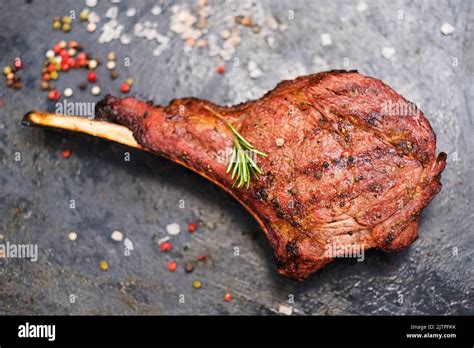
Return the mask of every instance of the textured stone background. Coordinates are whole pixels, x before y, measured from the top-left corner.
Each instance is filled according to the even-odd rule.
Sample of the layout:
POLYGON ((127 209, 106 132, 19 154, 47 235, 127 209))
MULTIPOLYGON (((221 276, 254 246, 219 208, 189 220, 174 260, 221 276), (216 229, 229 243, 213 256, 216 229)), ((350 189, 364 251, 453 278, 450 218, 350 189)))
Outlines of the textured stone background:
MULTIPOLYGON (((129 46, 122 46, 118 40, 102 45, 97 44, 98 32, 89 35, 82 24, 74 23, 72 32, 66 35, 51 30, 53 17, 84 8, 81 1, 34 1, 30 4, 14 0, 3 0, 0 13, 0 61, 3 66, 11 63, 14 57, 21 56, 26 66, 21 73, 25 86, 21 91, 0 88, 3 105, 0 109, 0 232, 10 243, 38 243, 41 256, 36 264, 26 260, 0 260, 0 314, 273 314, 294 293, 294 313, 322 315, 351 314, 473 314, 473 179, 474 139, 473 135, 474 10, 472 1, 367 1, 368 9, 364 13, 356 10, 357 1, 262 1, 249 8, 256 19, 275 14, 288 26, 286 31, 273 33, 276 47, 270 49, 264 37, 244 30, 241 43, 235 54, 242 65, 236 69, 227 61, 224 76, 214 73, 220 61, 199 50, 184 54, 182 41, 173 36, 170 49, 155 58, 149 43, 135 38, 129 46), (410 100, 420 104, 438 136, 438 149, 448 153, 449 162, 442 179, 443 190, 423 213, 419 240, 402 252, 391 254, 369 250, 365 262, 338 259, 302 284, 276 275, 270 251, 256 224, 243 208, 219 189, 193 173, 163 159, 137 151, 131 151, 131 162, 123 162, 125 147, 83 136, 22 127, 19 120, 30 109, 55 109, 38 87, 42 61, 46 50, 63 38, 77 39, 95 56, 104 57, 109 50, 131 58, 131 68, 120 68, 123 77, 134 77, 133 94, 165 104, 173 98, 191 95, 229 104, 260 96, 282 79, 333 68, 357 69, 363 73, 380 78, 410 100), (178 222, 184 232, 173 238, 174 250, 169 254, 160 253, 155 241, 166 235, 166 224, 178 222), (181 267, 174 273, 167 272, 166 263, 172 256, 180 265, 203 254, 209 255, 209 261, 198 265, 193 273, 187 275, 181 267), (117 228, 133 241, 135 248, 129 257, 123 256, 122 245, 112 241, 109 234, 117 228), (265 73, 260 79, 250 79, 246 67, 249 60, 255 61, 265 73), (450 22, 457 30, 450 36, 441 35, 440 28, 443 22, 450 22), (185 231, 187 222, 203 221, 193 236, 185 231), (391 60, 382 57, 381 50, 386 46, 395 47, 396 53, 391 60), (323 32, 332 35, 332 46, 322 47, 320 37, 323 32), (72 150, 72 157, 64 160, 59 153, 64 147, 72 150), (105 273, 98 268, 101 259, 109 261, 110 267, 105 273), (223 302, 223 295, 230 290, 236 298, 230 303, 223 302), (194 279, 203 281, 203 288, 197 291, 191 287, 194 279), (69 242, 68 231, 77 231, 78 241, 69 242), (22 153, 22 162, 14 162, 14 152, 22 153), (69 209, 69 199, 76 199, 76 210, 69 209), (78 296, 75 304, 68 303, 70 293, 78 296), (178 304, 178 296, 185 294, 186 304, 178 304), (240 247, 240 257, 233 256, 233 247, 240 247), (178 201, 185 200, 185 209, 179 209, 178 201), (289 11, 294 11, 294 19, 289 18, 289 11), (404 303, 397 302, 402 294, 404 303)), ((167 26, 170 2, 163 4, 164 12, 157 17, 150 16, 151 2, 139 1, 127 4, 122 0, 118 7, 123 11, 132 5, 139 10, 134 18, 124 20, 128 31, 137 19, 158 19, 161 29, 167 26)), ((219 20, 247 8, 244 1, 213 1, 212 31, 219 31, 219 20)), ((100 70, 103 93, 118 93, 119 81, 110 84, 103 65, 100 70)), ((57 83, 61 89, 74 84, 84 73, 72 72, 57 83)), ((75 101, 99 99, 76 89, 75 101)), ((102 16, 111 3, 102 0, 94 10, 102 16)))

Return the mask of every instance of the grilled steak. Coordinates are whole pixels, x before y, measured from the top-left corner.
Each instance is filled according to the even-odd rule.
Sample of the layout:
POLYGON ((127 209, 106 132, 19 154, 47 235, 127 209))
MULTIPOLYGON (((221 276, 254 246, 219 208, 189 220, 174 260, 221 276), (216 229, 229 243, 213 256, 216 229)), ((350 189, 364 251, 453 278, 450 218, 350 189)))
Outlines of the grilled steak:
POLYGON ((422 210, 441 189, 440 175, 446 164, 446 153, 435 153, 436 138, 428 121, 416 107, 379 80, 364 76, 354 71, 332 71, 300 77, 291 81, 284 81, 260 99, 230 107, 219 106, 207 101, 194 98, 176 99, 167 106, 161 106, 129 97, 122 99, 107 96, 96 106, 96 116, 128 127, 139 144, 145 149, 179 163, 197 172, 225 189, 247 208, 261 226, 274 251, 279 273, 302 280, 350 248, 359 247, 365 249, 376 247, 390 252, 404 248, 417 239, 419 217, 422 210), (226 172, 228 158, 222 154, 230 153, 233 145, 233 135, 227 125, 217 115, 223 117, 235 127, 249 142, 269 156, 257 158, 264 173, 247 188, 232 188, 233 181, 226 172))

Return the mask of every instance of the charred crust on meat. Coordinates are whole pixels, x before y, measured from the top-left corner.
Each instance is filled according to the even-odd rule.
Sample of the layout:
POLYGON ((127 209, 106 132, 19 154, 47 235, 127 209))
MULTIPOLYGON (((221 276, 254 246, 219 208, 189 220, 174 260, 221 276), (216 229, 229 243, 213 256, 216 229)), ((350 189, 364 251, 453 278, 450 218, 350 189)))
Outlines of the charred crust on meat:
POLYGON ((268 194, 265 188, 260 188, 255 191, 255 197, 260 201, 266 201, 268 197, 268 194))
POLYGON ((390 245, 395 238, 396 237, 395 234, 391 231, 390 231, 384 241, 384 245, 386 246, 390 245))
POLYGON ((298 245, 296 241, 292 240, 288 242, 287 243, 285 247, 286 252, 289 258, 294 258, 298 257, 298 245))

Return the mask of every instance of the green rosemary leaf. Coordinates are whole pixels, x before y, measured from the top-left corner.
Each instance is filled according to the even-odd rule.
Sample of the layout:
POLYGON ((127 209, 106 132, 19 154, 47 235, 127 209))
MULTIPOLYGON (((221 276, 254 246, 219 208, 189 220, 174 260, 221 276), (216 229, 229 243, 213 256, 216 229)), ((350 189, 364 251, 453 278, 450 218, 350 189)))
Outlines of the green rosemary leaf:
POLYGON ((257 150, 249 141, 245 139, 228 120, 212 108, 205 106, 205 108, 213 114, 217 118, 226 124, 229 128, 234 136, 233 143, 233 147, 229 162, 227 166, 226 173, 230 173, 231 179, 234 180, 232 187, 236 187, 239 188, 245 185, 247 189, 249 188, 251 179, 258 179, 260 174, 262 174, 262 169, 257 165, 255 156, 253 160, 251 155, 266 157, 268 155, 261 151, 257 150))

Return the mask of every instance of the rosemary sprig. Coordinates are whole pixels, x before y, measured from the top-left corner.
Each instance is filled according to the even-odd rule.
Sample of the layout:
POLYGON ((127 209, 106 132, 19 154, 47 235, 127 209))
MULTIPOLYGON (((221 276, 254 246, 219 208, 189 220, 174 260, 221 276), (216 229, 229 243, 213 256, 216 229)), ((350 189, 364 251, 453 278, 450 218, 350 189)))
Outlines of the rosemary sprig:
POLYGON ((207 109, 226 124, 232 132, 234 136, 233 143, 233 147, 229 163, 227 168, 226 173, 231 173, 231 177, 234 181, 232 187, 240 188, 245 185, 248 190, 252 178, 257 179, 262 172, 262 170, 256 163, 257 156, 265 157, 268 155, 258 150, 237 131, 234 126, 219 114, 206 106, 205 108, 207 109), (255 156, 253 161, 251 156, 255 156))
POLYGON ((252 178, 257 179, 262 172, 261 168, 256 163, 256 157, 255 161, 252 159, 251 154, 259 155, 263 157, 267 156, 266 154, 258 150, 245 139, 230 123, 226 122, 234 136, 234 145, 228 166, 226 172, 227 173, 231 172, 231 179, 235 179, 232 187, 236 187, 239 188, 245 185, 248 189, 252 178))

